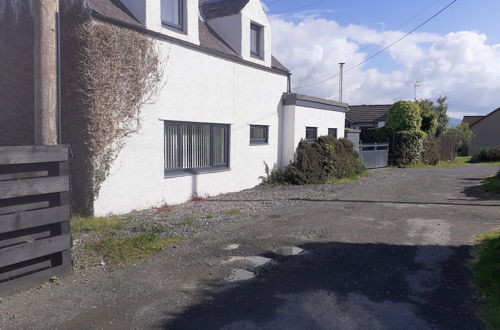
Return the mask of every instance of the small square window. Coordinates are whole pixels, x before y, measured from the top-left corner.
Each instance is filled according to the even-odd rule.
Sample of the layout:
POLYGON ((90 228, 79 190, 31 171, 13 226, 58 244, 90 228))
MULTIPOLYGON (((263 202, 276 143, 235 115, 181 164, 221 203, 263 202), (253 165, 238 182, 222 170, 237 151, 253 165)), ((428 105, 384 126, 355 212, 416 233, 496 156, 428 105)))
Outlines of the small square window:
POLYGON ((250 34, 251 32, 250 39, 251 43, 250 48, 251 56, 255 57, 260 58, 262 57, 261 50, 261 27, 257 25, 252 23, 250 26, 250 34))
POLYGON ((184 0, 161 0, 161 14, 162 24, 176 29, 183 30, 184 6, 184 0))
POLYGON ((315 142, 317 139, 317 128, 315 127, 306 127, 306 136, 305 140, 311 142, 315 142))
POLYGON ((267 144, 268 142, 268 134, 269 126, 259 125, 250 125, 250 143, 253 144, 267 144))
POLYGON ((337 132, 337 128, 329 128, 328 131, 328 135, 334 137, 334 138, 338 138, 337 132))

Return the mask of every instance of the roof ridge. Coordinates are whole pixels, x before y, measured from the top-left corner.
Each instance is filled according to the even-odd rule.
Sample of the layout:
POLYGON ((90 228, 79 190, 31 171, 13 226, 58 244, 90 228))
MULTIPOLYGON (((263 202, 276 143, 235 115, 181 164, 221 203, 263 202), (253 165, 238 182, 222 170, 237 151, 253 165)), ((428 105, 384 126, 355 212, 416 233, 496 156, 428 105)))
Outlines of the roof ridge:
POLYGON ((495 110, 494 110, 488 114, 484 116, 480 119, 471 125, 469 126, 471 127, 476 125, 492 115, 499 111, 500 111, 500 107, 495 110))

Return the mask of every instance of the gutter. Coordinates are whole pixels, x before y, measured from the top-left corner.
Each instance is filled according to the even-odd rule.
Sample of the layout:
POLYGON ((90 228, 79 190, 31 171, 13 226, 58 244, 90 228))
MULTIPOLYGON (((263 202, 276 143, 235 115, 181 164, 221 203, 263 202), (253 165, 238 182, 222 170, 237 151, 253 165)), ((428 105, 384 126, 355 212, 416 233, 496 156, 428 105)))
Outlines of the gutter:
POLYGON ((126 22, 104 15, 93 9, 91 9, 91 16, 99 20, 132 30, 149 36, 175 44, 211 55, 217 57, 264 71, 286 76, 290 76, 291 72, 272 67, 271 68, 254 63, 246 61, 237 56, 226 54, 200 45, 196 45, 189 42, 177 39, 155 31, 150 30, 141 26, 126 22))

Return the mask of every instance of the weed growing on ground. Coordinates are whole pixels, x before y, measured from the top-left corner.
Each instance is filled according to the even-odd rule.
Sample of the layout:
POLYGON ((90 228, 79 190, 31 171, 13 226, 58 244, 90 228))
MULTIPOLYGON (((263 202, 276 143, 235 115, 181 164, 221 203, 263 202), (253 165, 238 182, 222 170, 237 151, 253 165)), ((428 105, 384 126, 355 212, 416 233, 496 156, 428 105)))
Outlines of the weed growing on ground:
POLYGON ((235 216, 240 215, 242 214, 241 210, 236 208, 232 208, 227 210, 226 211, 225 209, 224 214, 229 215, 235 216))
POLYGON ((71 229, 73 233, 92 233, 98 235, 115 235, 124 230, 128 222, 129 222, 133 219, 133 215, 127 215, 123 216, 99 217, 84 217, 76 216, 72 218, 71 223, 71 229))

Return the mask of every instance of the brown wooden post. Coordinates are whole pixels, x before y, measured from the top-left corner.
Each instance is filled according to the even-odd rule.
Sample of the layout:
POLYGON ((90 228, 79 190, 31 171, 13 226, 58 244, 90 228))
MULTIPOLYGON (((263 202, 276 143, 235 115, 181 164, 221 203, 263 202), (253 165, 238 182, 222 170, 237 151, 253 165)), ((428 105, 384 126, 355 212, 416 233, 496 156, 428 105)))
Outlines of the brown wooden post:
POLYGON ((35 114, 34 118, 35 144, 40 145, 50 145, 57 144, 58 140, 57 114, 58 84, 58 80, 57 70, 58 66, 57 43, 57 20, 59 8, 59 0, 34 0, 34 58, 35 100, 35 114))

